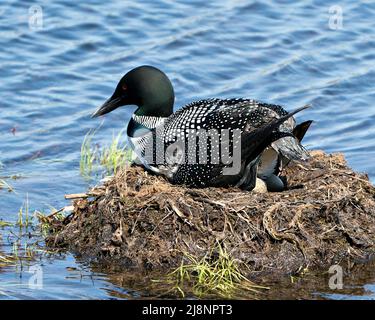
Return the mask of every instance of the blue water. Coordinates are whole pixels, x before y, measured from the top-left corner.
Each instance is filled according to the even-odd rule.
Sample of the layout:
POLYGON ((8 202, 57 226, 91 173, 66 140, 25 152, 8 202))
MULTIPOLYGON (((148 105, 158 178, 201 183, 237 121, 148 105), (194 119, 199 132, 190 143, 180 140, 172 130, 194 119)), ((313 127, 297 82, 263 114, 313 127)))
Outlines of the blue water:
MULTIPOLYGON (((110 95, 121 76, 131 68, 144 64, 151 64, 165 71, 171 79, 175 88, 177 108, 193 100, 210 97, 247 97, 284 105, 289 110, 310 103, 314 107, 298 115, 299 120, 313 119, 315 122, 305 139, 308 148, 344 152, 351 166, 356 170, 366 172, 375 182, 375 105, 375 18, 375 1, 321 0, 300 2, 285 0, 247 1, 243 0, 217 1, 210 3, 201 0, 187 1, 70 1, 36 1, 40 8, 29 10, 36 2, 2 0, 0 6, 0 137, 0 176, 19 175, 17 180, 7 179, 16 192, 0 191, 0 219, 16 222, 18 210, 28 194, 30 208, 42 211, 65 206, 64 194, 85 191, 92 182, 79 175, 80 146, 85 134, 102 123, 95 139, 101 146, 110 140, 113 133, 123 128, 132 110, 124 108, 98 120, 90 119, 90 114, 110 95), (333 5, 339 5, 343 16, 342 25, 328 12, 333 5)), ((109 275, 93 272, 69 255, 58 259, 38 261, 38 265, 43 265, 43 290, 27 290, 27 280, 31 275, 10 267, 0 269, 0 298, 109 298, 115 292, 126 294, 132 289, 119 286, 110 281, 109 275), (89 276, 72 276, 69 268, 77 268, 89 276)), ((9 250, 5 232, 0 230, 4 238, 0 242, 0 252, 9 250)), ((363 280, 363 286, 372 286, 375 278, 363 280)))

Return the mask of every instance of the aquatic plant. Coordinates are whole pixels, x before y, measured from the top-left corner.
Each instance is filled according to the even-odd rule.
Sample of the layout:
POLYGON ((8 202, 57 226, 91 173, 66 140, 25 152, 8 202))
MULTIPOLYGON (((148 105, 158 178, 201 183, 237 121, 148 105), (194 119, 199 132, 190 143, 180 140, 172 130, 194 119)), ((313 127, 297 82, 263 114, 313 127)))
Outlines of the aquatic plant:
POLYGON ((15 191, 14 190, 14 188, 8 183, 4 180, 2 179, 0 179, 0 189, 5 188, 7 188, 9 192, 15 191))
POLYGON ((0 227, 4 227, 13 226, 13 224, 12 223, 1 220, 0 221, 0 227))
POLYGON ((4 255, 0 254, 0 267, 5 266, 12 264, 16 263, 15 262, 15 261, 14 257, 13 257, 9 255, 4 255))
POLYGON ((39 211, 36 211, 36 216, 39 221, 40 229, 42 236, 45 237, 49 235, 50 233, 54 233, 54 229, 53 227, 56 222, 65 220, 66 215, 64 214, 65 208, 65 207, 59 210, 55 209, 56 208, 51 207, 51 213, 47 214, 43 213, 39 211))
POLYGON ((238 292, 249 292, 256 294, 260 292, 258 289, 268 289, 268 288, 256 285, 247 278, 241 270, 239 262, 230 256, 226 250, 218 243, 217 247, 207 255, 201 258, 197 258, 190 254, 184 252, 184 258, 180 266, 167 275, 167 281, 172 285, 172 289, 180 293, 182 297, 185 297, 185 288, 192 288, 193 294, 199 297, 210 295, 220 296, 224 298, 232 298, 238 292))
POLYGON ((116 172, 118 168, 122 167, 131 161, 131 151, 127 149, 125 145, 121 145, 120 143, 123 133, 125 129, 123 129, 115 136, 113 135, 111 144, 103 149, 101 153, 100 159, 100 163, 107 169, 107 172, 116 172))
POLYGON ((85 136, 81 146, 80 167, 80 171, 82 175, 86 175, 90 174, 93 169, 94 164, 97 157, 97 147, 96 145, 93 149, 92 144, 92 139, 95 134, 95 129, 94 131, 90 130, 85 136))
POLYGON ((32 243, 22 242, 20 238, 14 242, 13 243, 11 255, 8 255, 8 260, 11 262, 17 260, 29 261, 34 259, 38 253, 44 253, 44 250, 42 250, 38 249, 36 245, 32 243))
POLYGON ((26 196, 26 199, 22 206, 20 208, 18 212, 18 218, 16 222, 16 226, 20 227, 18 228, 24 228, 22 227, 28 228, 30 224, 31 220, 31 218, 29 215, 29 206, 28 193, 26 196))
MULTIPOLYGON (((19 210, 17 223, 13 224, 6 222, 0 221, 0 227, 4 227, 19 226, 19 233, 10 232, 7 238, 11 244, 11 248, 9 252, 5 253, 0 252, 0 266, 15 266, 16 268, 21 267, 21 272, 24 265, 34 261, 44 255, 50 255, 58 252, 40 246, 40 242, 44 240, 43 233, 44 230, 42 226, 39 230, 38 228, 39 224, 32 224, 32 218, 29 214, 29 209, 28 198, 19 210)), ((52 219, 51 215, 60 219, 62 214, 61 210, 59 210, 49 215, 50 216, 45 215, 46 218, 52 219)), ((34 214, 38 217, 43 214, 35 210, 34 214)))
POLYGON ((101 165, 106 169, 106 173, 110 174, 116 172, 118 168, 122 167, 131 161, 131 151, 127 149, 125 144, 120 144, 123 136, 124 128, 117 135, 113 135, 111 143, 100 150, 97 144, 93 145, 92 140, 94 136, 96 131, 90 131, 86 134, 83 142, 81 148, 80 171, 82 175, 87 176, 94 170, 95 166, 101 165))
POLYGON ((23 266, 25 262, 29 262, 35 259, 38 254, 44 253, 44 250, 39 249, 36 244, 38 242, 33 243, 29 243, 30 239, 30 235, 25 234, 27 233, 23 233, 18 236, 10 235, 9 240, 13 241, 12 244, 11 251, 8 253, 4 253, 0 254, 0 266, 7 266, 11 265, 18 266, 23 266))

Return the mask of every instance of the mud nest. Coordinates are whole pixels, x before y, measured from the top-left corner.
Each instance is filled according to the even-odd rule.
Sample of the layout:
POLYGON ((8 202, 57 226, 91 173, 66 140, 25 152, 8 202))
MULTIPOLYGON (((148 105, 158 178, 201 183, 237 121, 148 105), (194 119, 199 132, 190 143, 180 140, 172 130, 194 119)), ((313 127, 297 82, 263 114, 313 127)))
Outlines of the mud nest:
POLYGON ((114 178, 87 192, 88 198, 74 201, 74 212, 62 221, 54 222, 54 233, 47 238, 47 244, 56 247, 63 247, 80 255, 104 264, 160 270, 178 266, 187 253, 196 257, 204 257, 219 242, 233 258, 237 259, 252 273, 293 273, 305 267, 311 269, 328 266, 348 258, 353 260, 369 258, 375 248, 375 189, 364 174, 355 173, 348 167, 342 154, 328 155, 320 151, 313 151, 308 163, 291 165, 283 174, 288 177, 290 190, 278 193, 258 193, 242 191, 235 188, 226 189, 220 188, 192 189, 171 185, 162 178, 150 175, 140 167, 128 167, 117 173, 114 178))

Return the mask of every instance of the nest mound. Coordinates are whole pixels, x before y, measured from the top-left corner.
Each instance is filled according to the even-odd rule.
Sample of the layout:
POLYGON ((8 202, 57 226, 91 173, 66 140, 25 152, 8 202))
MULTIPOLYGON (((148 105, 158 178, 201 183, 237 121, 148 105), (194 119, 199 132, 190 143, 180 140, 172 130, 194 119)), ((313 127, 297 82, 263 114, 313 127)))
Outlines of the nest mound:
POLYGON ((64 247, 82 256, 93 259, 100 263, 158 270, 179 266, 186 253, 198 257, 203 257, 220 242, 231 256, 242 262, 251 272, 292 273, 304 267, 315 268, 331 265, 345 258, 366 259, 375 251, 375 189, 364 174, 358 174, 349 169, 342 154, 327 155, 321 151, 313 151, 311 160, 306 163, 291 165, 284 173, 288 178, 291 189, 280 193, 258 193, 242 191, 235 188, 217 188, 195 189, 171 185, 161 177, 153 176, 138 167, 125 168, 104 184, 91 190, 88 194, 91 198, 75 200, 73 213, 54 226, 55 233, 46 240, 50 246, 64 247))

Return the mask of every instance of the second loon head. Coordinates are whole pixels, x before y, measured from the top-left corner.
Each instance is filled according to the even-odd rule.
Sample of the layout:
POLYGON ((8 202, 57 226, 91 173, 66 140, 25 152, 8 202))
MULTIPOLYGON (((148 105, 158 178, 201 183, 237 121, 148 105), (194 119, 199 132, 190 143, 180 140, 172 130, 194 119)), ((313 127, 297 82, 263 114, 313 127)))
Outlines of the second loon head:
POLYGON ((154 67, 150 66, 140 66, 126 73, 119 82, 112 96, 96 111, 92 115, 92 117, 100 116, 110 112, 121 106, 130 105, 135 105, 138 107, 134 114, 141 116, 147 116, 168 117, 173 113, 174 97, 174 91, 171 82, 165 73, 154 67))

